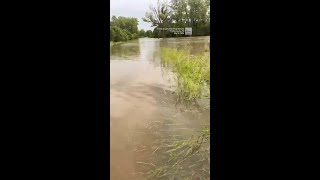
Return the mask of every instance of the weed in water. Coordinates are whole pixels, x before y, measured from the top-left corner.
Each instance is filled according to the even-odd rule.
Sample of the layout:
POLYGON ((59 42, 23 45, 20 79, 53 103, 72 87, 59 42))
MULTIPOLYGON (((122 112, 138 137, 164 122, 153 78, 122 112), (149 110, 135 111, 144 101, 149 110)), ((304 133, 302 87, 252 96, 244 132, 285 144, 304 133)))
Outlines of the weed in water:
POLYGON ((171 69, 176 75, 177 93, 179 100, 183 100, 190 101, 203 98, 210 98, 210 58, 208 53, 203 54, 199 55, 191 55, 186 51, 180 50, 180 51, 173 49, 167 48, 163 48, 161 52, 162 59, 164 66, 171 69))

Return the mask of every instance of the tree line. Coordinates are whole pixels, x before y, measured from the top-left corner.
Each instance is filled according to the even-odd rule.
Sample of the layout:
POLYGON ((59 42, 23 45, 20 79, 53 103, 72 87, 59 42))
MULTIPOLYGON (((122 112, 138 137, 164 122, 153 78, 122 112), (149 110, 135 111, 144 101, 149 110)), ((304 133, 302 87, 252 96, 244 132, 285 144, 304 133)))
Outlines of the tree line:
POLYGON ((154 30, 138 30, 138 18, 118 16, 120 17, 112 16, 110 23, 110 41, 117 42, 130 40, 135 39, 141 37, 160 38, 171 37, 180 37, 186 35, 176 34, 167 30, 159 30, 162 28, 179 28, 192 27, 192 36, 206 36, 210 35, 210 0, 168 0, 170 1, 162 0, 158 0, 155 5, 150 5, 150 8, 148 12, 146 12, 145 16, 142 20, 145 22, 151 23, 151 27, 154 27, 154 30))
POLYGON ((138 22, 137 18, 128 17, 118 16, 120 17, 112 16, 111 20, 110 21, 110 41, 117 42, 130 40, 138 38, 139 31, 138 30, 138 22))
POLYGON ((165 30, 160 30, 157 28, 179 28, 192 27, 192 36, 205 36, 210 35, 210 0, 172 0, 168 1, 162 0, 158 0, 156 5, 151 5, 149 11, 145 15, 143 21, 151 23, 151 27, 155 27, 153 31, 148 31, 140 30, 139 36, 156 37, 156 38, 163 37, 179 37, 184 35, 175 34, 172 32, 165 30))

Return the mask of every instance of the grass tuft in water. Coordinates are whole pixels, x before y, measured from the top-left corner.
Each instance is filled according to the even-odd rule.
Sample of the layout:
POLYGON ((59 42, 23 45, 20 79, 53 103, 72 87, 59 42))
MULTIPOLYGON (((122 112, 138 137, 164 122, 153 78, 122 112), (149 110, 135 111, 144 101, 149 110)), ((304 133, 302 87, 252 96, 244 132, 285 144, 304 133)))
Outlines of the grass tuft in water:
POLYGON ((209 53, 205 53, 200 55, 191 55, 186 51, 181 50, 179 51, 174 49, 166 48, 161 49, 161 55, 164 65, 172 70, 176 75, 177 93, 179 100, 183 100, 192 101, 197 99, 210 98, 210 60, 209 53))
MULTIPOLYGON (((183 137, 168 137, 164 137, 164 135, 157 134, 156 136, 163 136, 157 139, 162 139, 161 142, 157 142, 156 145, 148 145, 153 148, 150 152, 149 156, 156 157, 157 160, 151 158, 153 162, 136 162, 141 165, 141 175, 146 179, 164 180, 165 179, 210 179, 210 127, 205 127, 203 128, 188 139, 184 139, 183 137), (153 149, 158 149, 155 156, 153 149)), ((146 130, 150 131, 150 135, 155 134, 154 130, 146 129, 146 130)))

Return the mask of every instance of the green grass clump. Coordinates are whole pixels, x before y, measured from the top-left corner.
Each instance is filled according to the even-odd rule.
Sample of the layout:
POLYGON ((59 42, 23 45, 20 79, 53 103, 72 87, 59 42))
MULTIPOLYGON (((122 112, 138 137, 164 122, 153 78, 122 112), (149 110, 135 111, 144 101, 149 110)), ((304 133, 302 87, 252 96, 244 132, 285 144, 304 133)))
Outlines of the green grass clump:
POLYGON ((150 130, 150 135, 161 136, 155 139, 162 139, 152 143, 142 148, 146 148, 150 150, 144 151, 144 157, 152 156, 152 160, 145 162, 137 161, 138 166, 137 170, 141 172, 136 172, 136 174, 142 175, 142 179, 162 180, 169 179, 210 179, 210 127, 205 127, 193 134, 190 138, 186 138, 181 136, 173 136, 163 137, 166 135, 155 133, 155 130, 150 130), (157 147, 157 151, 154 150, 153 147, 157 147))
POLYGON ((205 97, 210 97, 209 89, 210 83, 210 60, 209 53, 205 53, 200 55, 191 55, 186 51, 180 51, 173 49, 167 48, 161 49, 162 60, 165 65, 170 68, 176 73, 177 83, 177 93, 180 100, 188 100, 186 101, 194 100, 205 97))

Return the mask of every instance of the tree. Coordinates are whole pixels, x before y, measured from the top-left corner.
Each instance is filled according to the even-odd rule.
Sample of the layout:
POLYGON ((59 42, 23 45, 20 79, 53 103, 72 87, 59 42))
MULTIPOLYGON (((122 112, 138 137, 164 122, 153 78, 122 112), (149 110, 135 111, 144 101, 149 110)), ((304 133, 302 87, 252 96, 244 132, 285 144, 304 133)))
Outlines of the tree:
POLYGON ((146 35, 146 33, 143 29, 139 31, 139 37, 145 37, 146 35))
MULTIPOLYGON (((143 20, 150 23, 152 27, 165 28, 167 27, 172 28, 178 28, 193 27, 193 35, 210 35, 210 0, 171 0, 168 2, 158 0, 156 6, 150 6, 150 11, 146 12, 146 14, 143 20)), ((167 36, 181 36, 179 35, 175 35, 172 33, 166 32, 167 36)), ((158 37, 159 33, 157 31, 153 31, 154 37, 158 37)), ((162 37, 164 36, 164 32, 162 30, 162 37)))
MULTIPOLYGON (((170 11, 169 6, 167 2, 158 0, 156 6, 150 5, 150 11, 148 12, 146 12, 145 16, 143 19, 143 21, 147 22, 152 23, 152 27, 156 27, 155 26, 162 28, 165 28, 168 21, 170 17, 170 11)), ((161 31, 164 32, 164 30, 161 31)), ((162 34, 164 35, 163 32, 162 34)))
POLYGON ((125 17, 121 16, 117 17, 116 16, 112 16, 110 23, 110 41, 114 41, 116 42, 121 41, 125 41, 138 38, 138 36, 137 34, 139 33, 138 28, 138 22, 137 18, 125 17))
POLYGON ((151 30, 147 30, 146 32, 146 36, 150 38, 154 37, 153 36, 153 32, 151 30))
POLYGON ((116 26, 111 26, 110 31, 111 32, 113 33, 111 37, 111 35, 110 33, 110 37, 110 38, 112 37, 114 39, 110 39, 112 41, 117 42, 124 41, 128 40, 128 38, 126 34, 123 30, 116 26))

